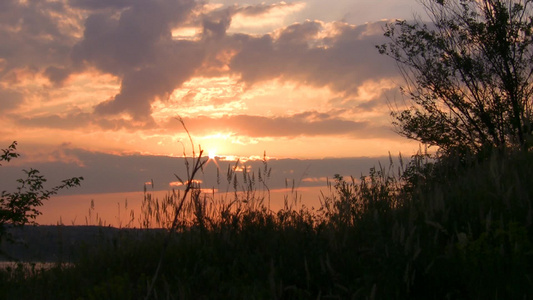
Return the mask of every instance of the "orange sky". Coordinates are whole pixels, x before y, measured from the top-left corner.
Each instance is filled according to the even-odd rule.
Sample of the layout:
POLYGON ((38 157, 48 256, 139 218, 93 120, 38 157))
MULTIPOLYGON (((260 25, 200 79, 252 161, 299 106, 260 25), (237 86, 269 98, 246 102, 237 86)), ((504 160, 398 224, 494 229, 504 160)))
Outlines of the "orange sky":
MULTIPOLYGON (((188 138, 176 117, 183 118, 195 142, 212 155, 243 157, 260 157, 265 153, 272 158, 311 159, 364 157, 377 158, 401 152, 410 157, 419 145, 395 134, 391 125, 390 105, 402 101, 398 86, 402 83, 393 61, 378 54, 375 45, 384 43, 383 26, 395 18, 411 18, 417 5, 415 0, 354 1, 350 0, 314 1, 216 1, 204 2, 189 0, 79 0, 39 1, 5 0, 0 5, 0 142, 4 149, 16 139, 23 155, 15 167, 47 166, 52 177, 83 176, 89 164, 80 153, 104 154, 108 161, 126 155, 182 157, 184 145, 189 150, 188 138), (75 166, 80 174, 61 174, 65 166, 75 166)), ((117 183, 115 193, 133 191, 117 183)), ((92 174, 108 171, 105 164, 100 170, 91 169, 92 174)), ((146 178, 138 177, 139 189, 146 178)))

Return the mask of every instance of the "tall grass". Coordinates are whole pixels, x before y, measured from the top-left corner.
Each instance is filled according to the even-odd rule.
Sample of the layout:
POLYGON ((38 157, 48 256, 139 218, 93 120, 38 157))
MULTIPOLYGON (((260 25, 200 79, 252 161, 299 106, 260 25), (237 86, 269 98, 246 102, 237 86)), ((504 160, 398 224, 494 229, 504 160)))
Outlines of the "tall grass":
POLYGON ((528 299, 533 297, 533 253, 532 232, 533 158, 531 153, 491 154, 480 157, 436 157, 422 152, 407 161, 391 159, 386 166, 380 164, 359 178, 334 176, 321 196, 321 207, 315 211, 300 204, 297 190, 287 196, 284 208, 278 211, 270 210, 268 181, 271 173, 266 158, 262 169, 252 172, 238 163, 219 176, 217 191, 204 189, 195 181, 186 197, 183 190, 172 191, 160 200, 146 189, 141 216, 137 221, 142 230, 124 230, 112 237, 84 247, 74 266, 32 271, 28 274, 15 269, 0 271, 0 299, 139 299, 147 297, 151 299, 528 299), (153 281, 158 263, 162 259, 159 275, 153 281), (172 238, 165 242, 169 231, 173 232, 172 238))

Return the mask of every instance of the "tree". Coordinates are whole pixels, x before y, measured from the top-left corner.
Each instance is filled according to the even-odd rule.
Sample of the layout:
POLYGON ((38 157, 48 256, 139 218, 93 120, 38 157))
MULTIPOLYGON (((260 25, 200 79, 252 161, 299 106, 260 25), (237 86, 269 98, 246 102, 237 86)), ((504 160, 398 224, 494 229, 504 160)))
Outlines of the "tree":
POLYGON ((489 0, 421 0, 431 22, 424 22, 418 18, 411 22, 400 20, 386 26, 385 35, 390 41, 377 47, 380 53, 392 57, 397 63, 406 83, 402 90, 410 99, 408 106, 394 109, 392 114, 400 134, 432 146, 437 146, 444 152, 470 151, 477 153, 487 148, 500 150, 517 149, 526 151, 532 146, 533 43, 533 0, 509 0, 505 1, 489 0))
MULTIPOLYGON (((58 190, 79 186, 84 177, 74 177, 69 179, 63 180, 61 184, 49 190, 44 189, 43 185, 47 180, 42 176, 38 170, 30 169, 29 171, 23 170, 26 174, 26 178, 16 180, 19 184, 15 192, 2 191, 0 195, 0 243, 4 235, 8 237, 6 229, 6 225, 10 225, 16 227, 20 227, 26 224, 34 224, 37 216, 41 214, 37 207, 41 206, 43 201, 58 193, 58 190)), ((17 144, 15 140, 7 149, 1 149, 0 162, 3 161, 9 162, 11 159, 19 157, 19 154, 15 152, 17 144)))

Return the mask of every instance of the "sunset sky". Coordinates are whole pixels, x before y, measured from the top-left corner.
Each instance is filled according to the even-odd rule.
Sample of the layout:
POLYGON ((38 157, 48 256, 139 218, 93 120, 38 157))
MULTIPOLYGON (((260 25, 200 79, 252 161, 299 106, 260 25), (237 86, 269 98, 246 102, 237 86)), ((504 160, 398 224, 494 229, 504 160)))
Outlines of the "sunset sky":
MULTIPOLYGON (((177 117, 183 119, 195 143, 212 156, 218 155, 221 164, 239 158, 270 157, 274 174, 273 187, 280 188, 285 179, 297 180, 301 187, 322 185, 336 173, 357 176, 392 153, 394 157, 400 152, 407 157, 413 155, 419 144, 396 135, 391 124, 389 104, 402 99, 398 86, 403 83, 393 60, 379 54, 374 46, 384 43, 383 26, 396 18, 411 19, 421 5, 415 0, 366 0, 259 1, 127 0, 1 0, 0 6, 0 144, 3 149, 16 139, 22 158, 0 167, 0 176, 7 189, 13 188, 5 180, 22 176, 21 168, 38 168, 54 184, 67 177, 85 176, 82 187, 68 192, 43 208, 50 218, 42 222, 53 222, 59 212, 51 209, 61 203, 64 208, 90 198, 103 203, 137 195, 125 194, 142 191, 144 183, 153 179, 157 190, 172 189, 173 173, 183 172, 183 165, 179 159, 185 150, 190 154, 188 139, 177 117)), ((63 212, 62 219, 74 218, 63 212)))

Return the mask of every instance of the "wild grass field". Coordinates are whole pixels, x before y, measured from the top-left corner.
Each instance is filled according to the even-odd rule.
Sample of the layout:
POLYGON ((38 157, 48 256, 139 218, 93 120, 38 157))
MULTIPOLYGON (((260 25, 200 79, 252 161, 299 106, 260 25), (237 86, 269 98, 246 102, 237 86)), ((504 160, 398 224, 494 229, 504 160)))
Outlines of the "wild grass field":
POLYGON ((136 230, 118 230, 112 235, 103 234, 75 247, 76 255, 69 264, 58 263, 46 268, 14 266, 0 270, 0 299, 529 299, 533 297, 533 245, 532 233, 533 157, 531 153, 504 154, 492 153, 460 158, 436 157, 421 153, 409 160, 379 164, 362 178, 345 178, 335 175, 322 195, 320 209, 310 209, 298 204, 298 194, 288 193, 285 208, 278 211, 268 209, 268 190, 264 188, 270 172, 266 160, 264 168, 254 173, 229 171, 219 176, 232 187, 223 196, 209 193, 190 180, 190 190, 170 193, 162 199, 154 198, 147 190, 143 203, 142 220, 136 230), (147 230, 157 226, 166 230, 147 230))

